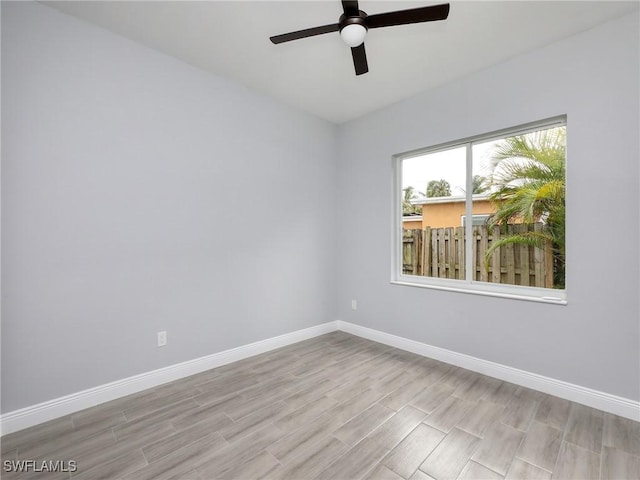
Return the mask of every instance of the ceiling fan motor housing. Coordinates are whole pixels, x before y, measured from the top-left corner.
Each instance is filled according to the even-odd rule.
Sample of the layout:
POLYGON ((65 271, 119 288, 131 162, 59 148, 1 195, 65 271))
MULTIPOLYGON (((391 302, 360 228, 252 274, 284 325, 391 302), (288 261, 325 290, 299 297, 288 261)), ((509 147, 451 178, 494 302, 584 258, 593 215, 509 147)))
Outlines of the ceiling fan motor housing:
POLYGON ((368 15, 363 11, 359 10, 359 16, 347 16, 344 14, 341 15, 339 19, 339 30, 341 31, 347 26, 353 24, 357 24, 362 26, 368 30, 366 19, 368 15))

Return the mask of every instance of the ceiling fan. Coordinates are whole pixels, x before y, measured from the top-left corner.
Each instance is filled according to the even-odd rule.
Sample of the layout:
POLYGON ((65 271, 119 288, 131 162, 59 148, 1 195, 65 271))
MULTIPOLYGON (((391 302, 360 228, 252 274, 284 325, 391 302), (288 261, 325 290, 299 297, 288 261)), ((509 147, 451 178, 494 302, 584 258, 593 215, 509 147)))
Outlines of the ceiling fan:
POLYGON ((364 44, 364 39, 368 29, 441 20, 447 19, 450 7, 449 3, 405 10, 369 15, 359 9, 358 0, 342 0, 342 4, 344 13, 340 16, 338 23, 315 27, 270 37, 272 43, 277 44, 313 36, 339 31, 343 40, 351 49, 356 75, 360 75, 368 72, 368 66, 364 44))

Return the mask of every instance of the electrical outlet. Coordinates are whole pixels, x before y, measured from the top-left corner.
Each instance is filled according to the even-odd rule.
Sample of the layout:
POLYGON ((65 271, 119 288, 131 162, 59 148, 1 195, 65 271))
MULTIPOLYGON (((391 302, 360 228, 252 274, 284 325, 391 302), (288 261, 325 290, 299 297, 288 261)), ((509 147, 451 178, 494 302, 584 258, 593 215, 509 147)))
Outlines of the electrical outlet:
POLYGON ((167 332, 165 331, 161 331, 157 333, 157 346, 159 347, 166 346, 167 344, 167 332))
POLYGON ((351 302, 351 306, 352 310, 357 310, 357 302, 356 300, 352 300, 351 302))

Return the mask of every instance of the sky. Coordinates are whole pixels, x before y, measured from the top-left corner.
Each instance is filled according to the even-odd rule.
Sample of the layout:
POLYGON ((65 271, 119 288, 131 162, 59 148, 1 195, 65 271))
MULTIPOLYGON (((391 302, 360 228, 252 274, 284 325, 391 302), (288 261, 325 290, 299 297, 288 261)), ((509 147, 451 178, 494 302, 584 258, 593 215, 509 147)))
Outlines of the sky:
MULTIPOLYGON (((461 196, 465 194, 466 145, 437 152, 428 153, 424 155, 404 159, 402 163, 402 190, 412 185, 416 193, 420 192, 424 195, 429 181, 444 179, 450 183, 452 196, 461 196)), ((472 142, 473 170, 471 176, 479 175, 485 177, 490 176, 494 170, 490 159, 495 147, 500 143, 500 138, 483 142, 472 142)), ((536 142, 536 135, 545 130, 565 129, 565 126, 542 129, 524 134, 533 135, 532 142, 536 142)), ((510 161, 517 161, 528 162, 523 159, 514 159, 510 161)))
MULTIPOLYGON (((427 184, 432 180, 447 180, 451 187, 452 196, 464 195, 466 182, 465 176, 466 160, 466 146, 460 147, 438 152, 430 153, 416 157, 404 159, 402 170, 402 190, 412 185, 416 192, 426 193, 427 184)), ((488 176, 491 172, 489 157, 491 149, 496 142, 491 141, 473 145, 473 175, 488 176)))

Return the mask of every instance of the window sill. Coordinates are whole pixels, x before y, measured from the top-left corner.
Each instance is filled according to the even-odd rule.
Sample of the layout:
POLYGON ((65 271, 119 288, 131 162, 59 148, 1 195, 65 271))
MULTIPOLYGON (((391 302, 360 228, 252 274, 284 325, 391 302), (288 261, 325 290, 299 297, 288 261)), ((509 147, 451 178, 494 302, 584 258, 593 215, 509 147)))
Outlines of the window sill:
POLYGON ((390 284, 398 285, 454 292, 479 295, 512 299, 559 305, 567 305, 567 298, 555 297, 550 295, 546 296, 521 294, 488 290, 484 289, 480 286, 477 288, 472 287, 468 284, 459 287, 455 286, 430 284, 415 282, 408 280, 391 280, 390 284))

